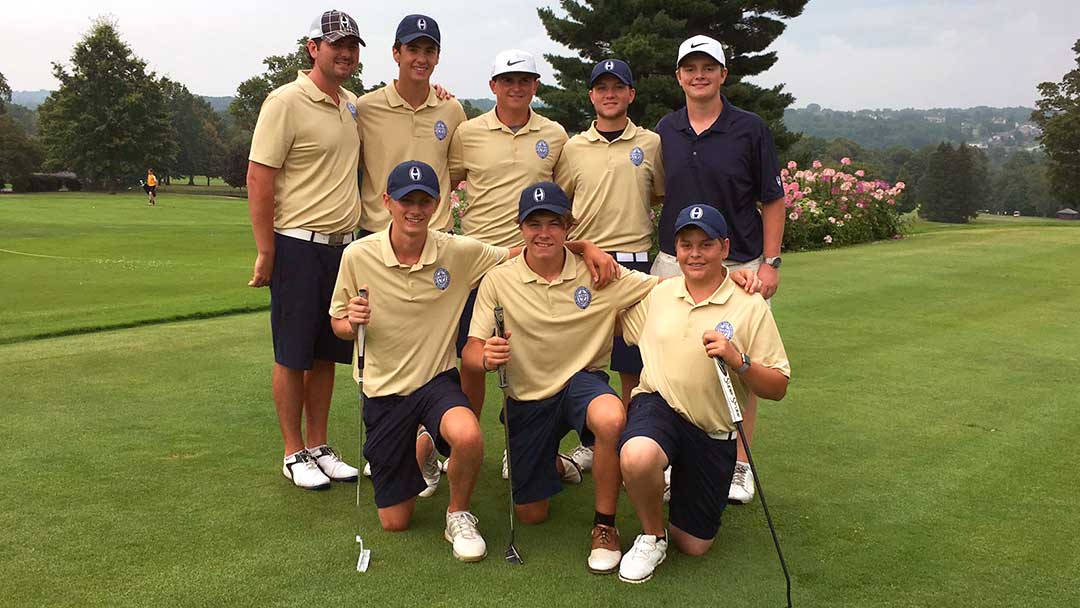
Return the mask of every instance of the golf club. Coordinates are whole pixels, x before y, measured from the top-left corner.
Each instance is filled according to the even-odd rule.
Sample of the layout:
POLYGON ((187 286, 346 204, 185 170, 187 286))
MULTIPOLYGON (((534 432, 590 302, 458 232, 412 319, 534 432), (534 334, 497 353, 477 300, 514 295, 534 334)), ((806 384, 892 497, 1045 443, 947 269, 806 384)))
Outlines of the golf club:
MULTIPOLYGON (((504 419, 504 430, 507 455, 507 469, 510 486, 510 510, 509 514, 510 524, 510 540, 504 556, 507 562, 517 565, 522 565, 523 561, 514 543, 515 520, 513 494, 512 460, 509 446, 510 442, 509 425, 508 400, 507 391, 508 387, 505 366, 501 365, 497 369, 499 386, 504 396, 504 405, 503 409, 504 419)), ((498 337, 505 338, 505 330, 504 311, 501 306, 495 306, 494 311, 496 333, 498 337)))
POLYGON ((743 430, 741 409, 726 365, 720 357, 713 357, 731 419, 736 427, 738 435, 746 452, 747 459, 769 528, 776 549, 786 582, 786 589, 787 607, 792 608, 791 591, 791 581, 776 532, 766 502, 759 475, 754 464, 749 445, 743 430))
MULTIPOLYGON (((364 469, 363 456, 363 403, 364 399, 363 388, 364 360, 365 353, 366 325, 357 325, 356 329, 357 333, 356 339, 358 378, 358 415, 357 419, 358 437, 358 465, 360 472, 364 469)), ((370 561, 371 550, 364 547, 362 536, 358 533, 355 537, 355 541, 360 545, 360 551, 356 566, 356 571, 362 573, 367 571, 370 561)), ((358 518, 360 513, 360 482, 358 478, 356 492, 356 503, 358 518)), ((357 296, 367 298, 367 289, 359 289, 357 296)))

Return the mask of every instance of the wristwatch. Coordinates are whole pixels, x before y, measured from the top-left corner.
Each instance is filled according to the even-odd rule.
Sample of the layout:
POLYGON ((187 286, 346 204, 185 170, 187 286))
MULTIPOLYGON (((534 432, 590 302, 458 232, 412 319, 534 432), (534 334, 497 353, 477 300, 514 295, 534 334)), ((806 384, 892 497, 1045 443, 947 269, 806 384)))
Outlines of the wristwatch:
POLYGON ((771 266, 775 269, 779 269, 782 263, 782 259, 779 255, 774 257, 764 257, 764 263, 771 266))
POLYGON ((745 352, 741 354, 742 361, 742 365, 734 369, 735 373, 740 374, 740 375, 746 372, 751 366, 751 361, 749 357, 745 352))

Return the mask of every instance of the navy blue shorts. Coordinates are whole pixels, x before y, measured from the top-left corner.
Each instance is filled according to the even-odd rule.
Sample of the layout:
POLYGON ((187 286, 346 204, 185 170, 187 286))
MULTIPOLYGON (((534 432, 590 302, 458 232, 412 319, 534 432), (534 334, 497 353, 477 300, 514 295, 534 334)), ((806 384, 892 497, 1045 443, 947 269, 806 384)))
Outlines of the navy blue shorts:
POLYGON ((478 288, 474 288, 470 292, 461 316, 459 320, 459 327, 456 345, 457 356, 461 358, 464 347, 467 345, 473 310, 477 296, 478 288))
POLYGON ((332 292, 336 282, 344 246, 332 246, 308 242, 275 233, 275 255, 270 285, 271 299, 271 325, 276 363, 291 369, 311 370, 315 359, 351 364, 353 348, 352 342, 338 339, 331 330, 329 311, 332 292))
POLYGON ((468 400, 461 390, 458 369, 451 369, 439 374, 408 396, 365 397, 363 416, 367 436, 363 448, 364 458, 370 463, 376 506, 382 508, 393 506, 416 496, 426 485, 416 461, 416 441, 418 425, 422 424, 432 436, 438 453, 450 457, 450 447, 439 433, 442 419, 446 412, 456 407, 468 407, 468 400))
MULTIPOLYGON (((643 366, 641 355, 638 346, 627 345, 622 336, 615 336, 613 340, 610 369, 615 372, 631 374, 640 376, 643 366)), ((646 274, 650 272, 651 262, 620 262, 621 265, 629 269, 642 272, 646 274)))
POLYGON ((714 439, 678 414, 658 393, 643 393, 634 397, 629 405, 626 427, 620 441, 619 451, 630 438, 642 436, 653 439, 664 451, 671 465, 671 495, 669 505, 669 519, 672 525, 700 539, 707 540, 714 538, 720 526, 722 513, 725 508, 736 461, 737 439, 725 440, 714 439))
POLYGON ((586 426, 587 407, 596 397, 607 394, 618 397, 617 393, 609 386, 607 373, 600 371, 575 373, 564 389, 554 396, 543 400, 521 402, 508 398, 510 455, 513 480, 513 495, 515 504, 525 504, 547 499, 561 491, 562 485, 555 464, 561 439, 571 430, 577 431, 584 444, 591 445, 595 441, 592 433, 586 426))

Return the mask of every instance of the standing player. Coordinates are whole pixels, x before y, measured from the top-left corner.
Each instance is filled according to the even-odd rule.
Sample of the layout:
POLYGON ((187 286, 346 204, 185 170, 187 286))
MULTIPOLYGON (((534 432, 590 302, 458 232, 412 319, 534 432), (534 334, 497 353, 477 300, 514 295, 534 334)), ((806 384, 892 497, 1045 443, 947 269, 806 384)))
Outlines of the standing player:
POLYGON ((441 37, 439 26, 432 17, 417 14, 404 17, 397 27, 392 54, 399 68, 398 76, 392 83, 364 95, 357 101, 362 170, 361 191, 362 210, 360 224, 362 235, 384 230, 391 220, 382 200, 383 188, 392 168, 407 160, 420 160, 432 166, 438 174, 442 198, 430 223, 433 229, 446 231, 452 228, 449 200, 450 177, 447 159, 451 140, 458 126, 466 120, 465 111, 456 99, 440 99, 430 82, 432 74, 440 59, 441 37))
POLYGON ((573 219, 570 201, 556 184, 542 181, 525 189, 520 196, 518 219, 525 246, 524 255, 489 272, 480 286, 463 361, 464 368, 490 372, 506 364, 509 386, 505 417, 509 432, 513 495, 516 515, 525 523, 540 523, 548 518, 550 498, 561 490, 560 478, 574 462, 557 454, 561 438, 572 429, 585 438, 595 437, 595 509, 588 569, 595 574, 614 573, 622 554, 615 516, 620 480, 616 445, 625 423, 625 408, 602 371, 610 352, 616 314, 641 300, 658 281, 655 276, 627 270, 610 286, 596 293, 589 289, 590 272, 584 261, 564 247, 573 219), (493 335, 495 306, 506 308, 507 339, 493 335))
POLYGON ((640 303, 622 315, 626 342, 640 344, 644 362, 643 373, 628 410, 626 428, 621 439, 620 461, 627 492, 644 530, 620 564, 620 580, 635 583, 647 581, 665 557, 668 541, 663 518, 664 469, 671 466, 670 539, 681 552, 695 556, 704 554, 713 544, 727 500, 726 491, 735 470, 737 436, 710 357, 721 357, 729 368, 740 404, 751 394, 778 401, 785 396, 791 368, 769 307, 762 298, 740 291, 723 263, 730 247, 726 222, 720 212, 708 204, 683 208, 674 224, 676 256, 684 277, 663 282, 640 303))
MULTIPOLYGON (((652 271, 661 276, 678 275, 679 267, 674 258, 674 223, 681 210, 694 203, 710 203, 722 212, 731 230, 731 251, 726 263, 730 269, 749 268, 757 272, 762 284, 761 294, 768 300, 775 294, 779 282, 780 252, 785 218, 779 162, 768 126, 760 117, 732 105, 720 91, 728 73, 721 43, 706 36, 695 36, 681 43, 678 55, 676 77, 686 96, 686 106, 661 118, 656 129, 661 138, 666 179, 666 198, 662 211, 659 231, 660 251, 652 271)), ((745 504, 752 500, 754 490, 753 477, 740 443, 738 465, 730 488, 729 500, 745 504)), ((752 396, 743 404, 744 428, 749 444, 755 426, 757 407, 756 398, 752 396)))
POLYGON ((252 227, 258 251, 250 287, 271 287, 271 321, 275 358, 272 376, 273 397, 285 446, 283 474, 301 488, 327 489, 332 481, 356 481, 357 470, 343 462, 327 442, 327 425, 334 380, 334 362, 349 363, 352 345, 334 336, 326 312, 344 246, 351 242, 360 214, 357 178, 359 143, 357 134, 355 96, 340 86, 358 69, 360 40, 355 21, 343 12, 331 10, 317 17, 311 25, 307 47, 313 69, 300 72, 296 80, 271 92, 263 104, 253 136, 247 179, 252 227))
MULTIPOLYGON (((461 390, 454 349, 455 325, 471 289, 489 269, 519 252, 428 228, 440 198, 438 179, 433 168, 422 162, 408 161, 391 170, 383 200, 392 218, 389 228, 362 239, 345 250, 330 310, 334 332, 343 339, 355 340, 354 324, 366 325, 364 424, 368 434, 363 453, 370 463, 380 521, 386 530, 404 530, 409 526, 418 493, 426 487, 414 453, 416 426, 424 424, 440 451, 449 456, 450 500, 444 537, 453 544, 454 556, 463 561, 478 561, 486 555, 486 544, 476 528, 477 520, 468 509, 482 461, 482 438, 477 420, 461 390), (362 287, 370 290, 368 298, 354 297, 362 287)), ((602 254, 595 246, 583 245, 595 262, 602 254)))
MULTIPOLYGON (((499 53, 493 63, 489 85, 497 103, 491 111, 463 123, 454 135, 450 149, 450 176, 454 183, 467 179, 468 206, 462 220, 463 233, 491 245, 507 247, 520 246, 522 241, 517 225, 516 201, 523 188, 540 181, 552 181, 555 165, 568 138, 562 126, 538 114, 530 108, 538 87, 539 75, 533 55, 521 50, 511 49, 499 53)), ((485 392, 483 375, 463 369, 463 386, 476 413, 482 410, 485 392)), ((472 293, 459 326, 458 347, 459 356, 467 340, 472 307, 476 296, 472 293)))
MULTIPOLYGON (((626 113, 635 96, 634 82, 630 65, 618 59, 609 59, 596 64, 591 73, 589 96, 597 114, 589 130, 574 136, 563 149, 555 169, 556 180, 573 202, 574 217, 578 222, 571 231, 573 238, 587 239, 612 255, 618 263, 634 270, 649 272, 653 225, 650 216, 651 206, 661 200, 664 184, 659 135, 633 124, 626 113)), ((610 368, 620 374, 623 402, 628 404, 631 391, 636 386, 642 365, 639 349, 626 345, 621 336, 615 336, 612 350, 610 368)), ((591 448, 581 445, 569 455, 584 471, 592 467, 591 448)))
POLYGON ((144 189, 148 196, 148 206, 155 206, 156 202, 156 195, 157 179, 152 168, 148 168, 144 189))

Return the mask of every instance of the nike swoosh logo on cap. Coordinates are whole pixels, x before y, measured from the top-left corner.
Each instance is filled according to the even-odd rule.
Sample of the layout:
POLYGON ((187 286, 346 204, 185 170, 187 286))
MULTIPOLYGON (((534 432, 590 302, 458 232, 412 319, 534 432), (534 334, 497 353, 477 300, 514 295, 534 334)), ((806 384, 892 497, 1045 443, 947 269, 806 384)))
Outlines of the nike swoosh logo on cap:
POLYGON ((697 48, 704 45, 709 44, 707 43, 702 42, 702 43, 691 44, 690 47, 691 48, 697 48))
POLYGON ((519 63, 522 63, 526 60, 517 60, 515 61, 509 61, 507 62, 507 66, 511 66, 515 65, 519 63))

